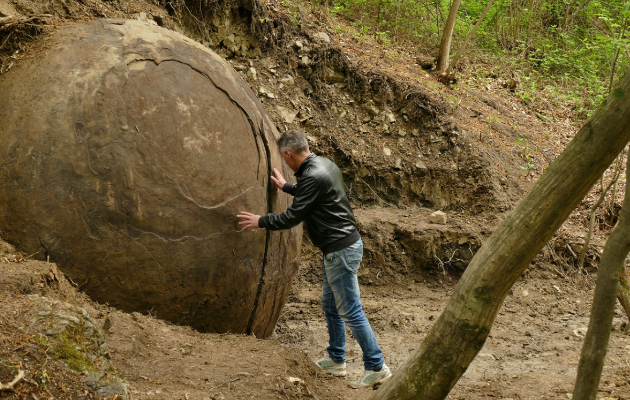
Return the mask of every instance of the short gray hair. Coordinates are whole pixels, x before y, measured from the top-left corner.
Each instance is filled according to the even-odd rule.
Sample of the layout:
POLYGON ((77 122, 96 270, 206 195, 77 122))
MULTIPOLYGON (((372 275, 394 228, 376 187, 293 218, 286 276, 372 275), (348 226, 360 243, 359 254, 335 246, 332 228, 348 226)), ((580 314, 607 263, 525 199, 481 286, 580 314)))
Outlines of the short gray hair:
POLYGON ((287 131, 282 134, 277 143, 280 149, 280 151, 284 151, 286 149, 290 150, 293 154, 300 154, 309 150, 309 146, 306 138, 300 131, 292 129, 287 131))

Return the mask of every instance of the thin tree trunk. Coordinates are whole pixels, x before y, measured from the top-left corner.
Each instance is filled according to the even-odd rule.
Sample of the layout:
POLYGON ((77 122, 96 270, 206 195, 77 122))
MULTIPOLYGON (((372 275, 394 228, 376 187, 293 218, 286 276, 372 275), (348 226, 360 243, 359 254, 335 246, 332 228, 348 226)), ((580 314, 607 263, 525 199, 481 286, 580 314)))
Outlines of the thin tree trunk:
POLYGON ((458 10, 462 0, 453 0, 449 15, 445 24, 442 36, 436 70, 439 75, 444 72, 448 66, 452 38, 458 10))
POLYGON ((566 27, 565 32, 568 32, 569 28, 573 25, 574 19, 577 15, 590 1, 591 0, 584 0, 579 6, 576 10, 576 11, 572 13, 571 18, 571 20, 568 26, 566 27))
POLYGON ((446 75, 449 75, 453 68, 454 68, 461 57, 465 52, 472 38, 476 32, 481 23, 485 18, 495 0, 490 0, 480 16, 472 29, 467 36, 464 42, 456 54, 453 59, 449 64, 445 72, 446 75))
POLYGON ((577 2, 577 0, 572 0, 572 2, 568 5, 566 9, 564 21, 562 27, 565 31, 566 29, 568 24, 569 18, 570 13, 571 15, 571 11, 577 2))
POLYGON ((594 228, 596 212, 597 208, 601 205, 604 200, 607 193, 610 189, 613 184, 617 181, 620 175, 620 161, 618 161, 615 168, 614 175, 610 183, 604 188, 603 180, 605 178, 602 174, 601 181, 601 191, 600 196, 595 204, 592 206, 590 215, 589 228, 582 251, 581 251, 578 265, 580 269, 582 269, 585 258, 590 242, 594 228))
POLYGON ((618 91, 607 99, 607 105, 594 114, 562 153, 549 167, 529 193, 486 241, 474 257, 461 278, 444 310, 421 345, 380 389, 373 394, 372 399, 409 399, 438 400, 444 399, 485 343, 497 313, 510 289, 532 260, 536 256, 630 139, 630 74, 626 74, 618 91))
MULTIPOLYGON (((620 51, 620 45, 617 45, 617 46, 612 66, 611 70, 611 74, 609 84, 609 88, 608 92, 610 93, 611 90, 613 85, 616 66, 618 58, 620 51)), ((625 33, 627 25, 627 17, 625 17, 623 23, 623 27, 619 37, 620 41, 623 37, 625 33)))
MULTIPOLYGON (((625 265, 625 260, 630 250, 630 193, 627 193, 624 200, 617 225, 613 229, 606 243, 597 275, 597 282, 591 312, 590 320, 581 353, 575 387, 572 400, 592 400, 596 399, 600 380, 608 345, 611 329, 619 283, 620 274, 625 265)), ((628 176, 626 187, 630 187, 630 176, 628 176)))
POLYGON ((619 282, 619 289, 617 297, 629 320, 630 320, 630 281, 627 269, 624 265, 621 272, 619 282))

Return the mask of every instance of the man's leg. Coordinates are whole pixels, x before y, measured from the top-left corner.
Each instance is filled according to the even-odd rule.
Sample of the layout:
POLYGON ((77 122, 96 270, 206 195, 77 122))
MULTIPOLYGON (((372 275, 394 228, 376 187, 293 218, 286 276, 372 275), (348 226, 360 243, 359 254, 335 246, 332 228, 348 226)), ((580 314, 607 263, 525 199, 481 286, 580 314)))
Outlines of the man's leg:
POLYGON ((347 323, 358 342, 363 352, 363 360, 365 369, 371 371, 380 370, 384 363, 383 355, 372 329, 362 309, 357 273, 362 259, 363 249, 362 241, 360 240, 354 244, 344 249, 326 255, 324 260, 325 278, 333 295, 339 317, 347 323))
POLYGON ((324 257, 323 266, 323 287, 321 299, 321 303, 327 322, 329 337, 329 346, 327 350, 330 357, 335 363, 340 363, 345 361, 345 324, 338 313, 334 295, 327 278, 326 264, 327 262, 324 257))

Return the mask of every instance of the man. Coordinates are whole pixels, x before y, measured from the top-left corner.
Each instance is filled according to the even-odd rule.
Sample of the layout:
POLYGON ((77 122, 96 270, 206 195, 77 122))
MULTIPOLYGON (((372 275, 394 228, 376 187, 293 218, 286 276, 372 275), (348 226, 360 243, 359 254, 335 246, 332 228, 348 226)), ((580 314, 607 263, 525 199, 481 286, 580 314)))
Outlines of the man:
POLYGON ((345 193, 341 171, 333 162, 310 152, 306 138, 298 130, 289 130, 280 137, 278 145, 285 163, 294 171, 298 184, 288 184, 276 168, 271 179, 277 188, 295 197, 290 208, 278 214, 270 213, 263 217, 243 211, 237 216, 244 230, 255 228, 265 228, 271 230, 289 229, 305 221, 311 242, 323 251, 323 287, 321 302, 327 321, 329 336, 328 354, 315 363, 325 372, 337 376, 346 376, 345 347, 345 323, 349 326, 362 349, 365 371, 361 378, 352 384, 363 387, 371 387, 390 377, 391 372, 384 362, 383 355, 372 329, 362 309, 357 273, 363 256, 363 245, 349 201, 345 193))

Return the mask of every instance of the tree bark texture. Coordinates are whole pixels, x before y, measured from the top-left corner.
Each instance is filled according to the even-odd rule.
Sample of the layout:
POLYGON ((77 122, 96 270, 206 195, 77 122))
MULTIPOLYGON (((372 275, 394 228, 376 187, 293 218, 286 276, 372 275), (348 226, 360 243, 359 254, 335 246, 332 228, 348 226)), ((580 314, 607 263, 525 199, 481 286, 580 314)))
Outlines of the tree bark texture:
POLYGON ((456 65, 459 60, 465 52, 472 38, 476 32, 478 28, 485 18, 491 7, 494 1, 495 0, 489 0, 489 1, 476 23, 472 29, 467 36, 463 44, 458 51, 446 69, 445 73, 447 76, 450 72, 456 65))
POLYGON ((630 318, 630 281, 627 269, 628 268, 624 267, 621 272, 619 286, 619 290, 617 294, 617 297, 629 320, 630 318))
POLYGON ((439 53, 437 66, 436 68, 438 73, 443 73, 448 66, 452 36, 456 20, 458 10, 462 0, 453 0, 449 15, 445 23, 444 30, 442 35, 439 53))
POLYGON ((444 399, 485 343, 497 313, 513 284, 585 195, 630 139, 630 74, 627 74, 620 85, 607 100, 607 105, 594 114, 562 153, 549 167, 530 192, 487 240, 472 260, 455 289, 444 310, 419 348, 371 398, 376 399, 414 399, 433 400, 444 399))
MULTIPOLYGON (((585 337, 578 366, 578 372, 572 400, 592 400, 596 399, 600 380, 608 345, 619 284, 620 275, 625 265, 625 260, 630 250, 630 197, 628 192, 624 200, 617 225, 613 229, 606 243, 599 266, 596 286, 587 333, 585 337)), ((630 178, 627 178, 627 186, 630 182, 630 178)))

